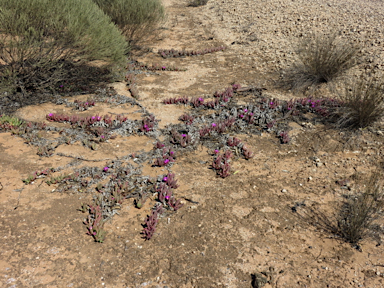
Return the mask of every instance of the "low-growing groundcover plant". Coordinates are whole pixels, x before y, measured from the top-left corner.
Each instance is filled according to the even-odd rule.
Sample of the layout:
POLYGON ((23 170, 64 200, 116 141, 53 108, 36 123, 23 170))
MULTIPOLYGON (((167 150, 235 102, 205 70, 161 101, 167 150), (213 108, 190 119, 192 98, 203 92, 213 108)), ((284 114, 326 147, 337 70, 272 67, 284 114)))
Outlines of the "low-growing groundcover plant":
POLYGON ((129 43, 134 44, 138 42, 138 41, 151 35, 151 34, 159 23, 165 18, 165 13, 164 8, 160 0, 93 0, 112 20, 122 32, 129 43))
POLYGON ((41 91, 46 89, 55 90, 56 84, 73 76, 80 76, 73 71, 92 60, 102 60, 106 63, 105 67, 111 70, 113 65, 119 65, 124 61, 128 48, 127 43, 119 30, 95 3, 91 0, 78 1, 74 0, 18 0, 12 1, 0 0, 0 53, 0 84, 1 90, 11 92, 19 91, 25 94, 29 91, 41 91))
POLYGON ((358 53, 360 49, 357 45, 350 43, 346 40, 339 37, 334 33, 329 35, 313 35, 307 36, 300 40, 296 49, 297 59, 290 67, 282 71, 279 83, 280 87, 304 93, 307 89, 312 90, 322 83, 328 83, 343 75, 346 71, 358 64, 358 53))
MULTIPOLYGON (((94 195, 93 203, 84 204, 81 211, 90 213, 84 223, 87 225, 87 234, 92 236, 96 242, 103 242, 106 236, 103 224, 115 215, 127 198, 133 198, 136 208, 142 208, 145 201, 151 199, 150 195, 157 195, 156 202, 143 225, 142 237, 147 240, 153 237, 159 221, 164 215, 181 208, 183 203, 174 196, 173 192, 178 186, 171 170, 174 162, 179 161, 181 155, 192 151, 201 144, 214 152, 211 164, 207 169, 213 170, 212 177, 227 178, 239 172, 234 170, 232 164, 241 158, 252 161, 254 154, 246 144, 238 138, 230 135, 243 133, 260 135, 261 132, 270 132, 281 138, 281 142, 290 146, 286 121, 302 121, 300 116, 309 112, 318 116, 317 120, 326 119, 331 112, 343 105, 343 101, 332 99, 317 99, 309 97, 287 101, 265 98, 260 91, 251 91, 254 100, 246 104, 237 102, 248 90, 235 84, 220 92, 216 92, 212 95, 211 100, 200 97, 192 98, 172 98, 165 100, 163 104, 189 105, 193 111, 182 116, 179 124, 171 124, 160 130, 157 118, 150 114, 133 98, 115 94, 105 91, 84 102, 57 101, 58 104, 67 104, 70 108, 91 108, 99 102, 115 103, 129 103, 140 107, 143 119, 133 121, 122 115, 101 115, 85 116, 50 113, 46 115, 46 119, 51 122, 69 123, 71 128, 57 128, 39 123, 23 123, 16 127, 9 125, 0 126, 0 131, 15 131, 15 135, 23 137, 27 143, 37 146, 38 155, 46 157, 57 155, 71 157, 54 151, 60 145, 68 145, 80 140, 87 147, 94 150, 116 136, 145 135, 154 139, 154 149, 148 152, 133 153, 118 159, 111 159, 99 167, 84 167, 76 170, 72 173, 52 174, 63 169, 56 168, 49 173, 50 178, 44 182, 48 185, 58 185, 55 191, 60 192, 67 191, 88 192, 94 195), (169 172, 154 179, 148 176, 142 176, 140 165, 146 161, 153 166, 164 167, 169 172), (38 130, 57 131, 62 136, 53 140, 39 139, 38 130), (207 110, 213 113, 206 114, 207 110), (161 136, 165 137, 159 142, 161 136)), ((48 176, 48 171, 35 173, 23 181, 31 185, 36 179, 48 176)), ((89 160, 76 157, 77 160, 89 160)))

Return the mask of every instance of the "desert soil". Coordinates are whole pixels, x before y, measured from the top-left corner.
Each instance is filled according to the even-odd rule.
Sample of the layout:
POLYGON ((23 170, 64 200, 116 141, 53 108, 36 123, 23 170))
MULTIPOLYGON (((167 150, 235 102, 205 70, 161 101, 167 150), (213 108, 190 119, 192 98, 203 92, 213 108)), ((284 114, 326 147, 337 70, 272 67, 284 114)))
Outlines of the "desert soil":
MULTIPOLYGON (((307 120, 287 122, 291 142, 282 145, 274 132, 232 134, 248 144, 254 153, 252 160, 234 159, 232 167, 235 174, 224 179, 217 177, 211 167, 213 152, 200 144, 195 150, 181 154, 169 169, 175 174, 180 186, 175 192, 176 197, 182 199, 184 206, 160 219, 155 235, 148 242, 141 238, 142 225, 155 202, 154 197, 148 200, 142 209, 136 209, 132 199, 125 199, 120 210, 105 226, 107 233, 104 243, 97 243, 89 235, 83 222, 87 215, 78 211, 83 203, 92 203, 92 193, 70 190, 58 192, 58 184, 48 186, 45 178, 39 178, 29 185, 22 183, 29 175, 47 168, 63 167, 55 176, 83 167, 102 168, 113 160, 137 153, 152 151, 156 139, 149 136, 120 136, 100 144, 94 152, 79 141, 58 146, 51 157, 40 157, 36 146, 26 144, 25 139, 7 132, 0 133, 0 224, 0 287, 291 287, 384 287, 383 237, 380 233, 363 239, 357 248, 310 223, 310 209, 320 210, 331 217, 345 195, 361 190, 370 173, 383 159, 384 126, 380 125, 354 133, 333 129, 319 122, 311 122, 309 114, 307 120), (344 187, 335 182, 348 179, 344 187)), ((135 59, 141 62, 183 68, 187 71, 168 71, 144 72, 136 75, 139 103, 160 120, 159 129, 179 123, 178 117, 192 109, 182 105, 163 105, 162 100, 172 97, 211 97, 215 91, 222 91, 235 82, 243 86, 265 88, 262 93, 265 98, 289 99, 302 96, 273 88, 272 81, 276 71, 295 60, 290 42, 310 32, 340 30, 342 37, 364 44, 364 62, 358 68, 360 72, 373 66, 383 69, 383 1, 247 0, 210 0, 206 6, 188 8, 187 1, 163 0, 168 16, 154 40, 145 44, 151 52, 136 53, 135 59), (158 49, 200 50, 225 44, 226 50, 201 56, 163 59, 156 53, 158 49)), ((143 111, 130 104, 115 105, 97 102, 95 107, 83 112, 73 111, 70 107, 51 103, 22 107, 15 114, 26 121, 45 122, 48 126, 70 128, 69 124, 60 124, 46 121, 48 113, 64 113, 84 115, 124 114, 131 120, 143 119, 143 111)), ((144 163, 142 173, 152 177, 166 174, 169 170, 144 163)), ((112 84, 118 94, 130 97, 126 83, 112 84)), ((45 130, 39 137, 53 140, 58 137, 58 132, 45 130)), ((77 99, 84 100, 93 95, 79 95, 66 98, 70 103, 77 99)), ((383 229, 383 218, 375 223, 383 229)), ((245 102, 248 98, 238 99, 238 103, 245 102)))

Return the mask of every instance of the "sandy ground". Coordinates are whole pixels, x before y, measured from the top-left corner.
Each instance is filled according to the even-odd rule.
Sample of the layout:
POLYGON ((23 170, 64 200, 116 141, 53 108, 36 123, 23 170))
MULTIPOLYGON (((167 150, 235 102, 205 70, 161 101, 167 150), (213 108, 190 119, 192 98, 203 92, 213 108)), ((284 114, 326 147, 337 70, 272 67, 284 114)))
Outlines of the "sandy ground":
MULTIPOLYGON (((133 162, 124 156, 152 151, 156 138, 146 135, 119 136, 99 144, 97 150, 91 150, 78 141, 58 146, 51 157, 40 157, 36 146, 9 132, 0 134, 0 209, 1 217, 0 282, 2 287, 296 287, 384 287, 383 236, 378 232, 360 242, 358 249, 311 223, 310 210, 322 211, 332 219, 335 210, 344 197, 362 189, 373 169, 378 165, 382 170, 384 130, 382 124, 353 134, 332 129, 320 123, 313 123, 309 120, 287 122, 291 143, 282 145, 274 133, 231 133, 249 145, 255 155, 251 160, 240 159, 233 160, 233 175, 224 179, 217 177, 211 167, 213 151, 199 144, 197 149, 181 153, 169 171, 175 174, 180 186, 174 194, 185 203, 182 208, 161 218, 154 236, 149 242, 142 239, 142 226, 156 200, 152 195, 142 208, 137 210, 132 199, 125 199, 118 214, 105 224, 107 235, 103 243, 97 243, 89 236, 83 222, 87 215, 78 211, 83 203, 91 203, 96 191, 87 194, 83 190, 59 192, 60 184, 46 185, 47 178, 37 179, 28 186, 21 181, 35 172, 51 167, 63 167, 55 176, 84 167, 102 169, 116 159, 133 162), (348 186, 341 186, 335 182, 348 179, 348 186)), ((137 75, 138 103, 159 120, 159 130, 179 122, 179 116, 193 109, 182 105, 163 105, 162 101, 171 97, 211 97, 215 91, 222 91, 233 83, 263 88, 263 97, 288 99, 302 96, 273 88, 272 83, 277 71, 294 61, 293 42, 307 33, 338 30, 345 39, 363 44, 363 63, 355 70, 359 73, 375 65, 380 72, 383 67, 383 1, 243 1, 211 0, 203 7, 188 7, 186 1, 164 0, 168 16, 154 40, 145 44, 153 51, 136 56, 139 62, 183 68, 187 71, 170 71, 144 72, 137 75), (160 49, 175 49, 198 50, 222 45, 229 47, 223 51, 194 57, 162 59, 156 52, 160 49)), ((138 106, 127 104, 98 103, 85 112, 73 111, 71 107, 49 103, 19 109, 16 115, 27 121, 44 122, 49 126, 69 129, 71 125, 48 122, 45 116, 50 113, 65 113, 83 115, 125 114, 132 121, 142 119, 144 113, 138 106)), ((168 173, 166 168, 152 166, 145 161, 141 174, 154 177, 168 173)), ((117 93, 131 98, 125 83, 113 83, 117 93)), ((52 140, 60 137, 59 131, 44 130, 39 137, 52 140)), ((254 95, 240 96, 235 101, 245 105, 254 95)), ((94 95, 80 95, 67 99, 70 103, 76 99, 85 100, 94 95)), ((376 223, 379 232, 384 223, 381 217, 376 223)))

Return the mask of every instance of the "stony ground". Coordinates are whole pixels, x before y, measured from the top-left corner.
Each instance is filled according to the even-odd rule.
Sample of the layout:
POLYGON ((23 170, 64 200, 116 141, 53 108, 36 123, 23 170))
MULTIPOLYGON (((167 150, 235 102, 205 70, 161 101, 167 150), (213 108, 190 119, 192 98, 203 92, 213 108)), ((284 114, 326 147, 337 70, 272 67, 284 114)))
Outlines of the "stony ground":
MULTIPOLYGON (((166 141, 165 132, 172 125, 180 124, 179 117, 185 113, 192 113, 210 120, 213 112, 195 110, 185 105, 164 105, 162 101, 171 97, 212 97, 215 91, 222 91, 235 82, 244 87, 261 88, 235 94, 233 102, 240 107, 246 107, 260 96, 285 100, 303 96, 274 88, 272 80, 276 80, 276 71, 295 60, 291 44, 294 39, 312 31, 340 30, 344 38, 363 43, 362 62, 354 73, 373 67, 382 68, 383 1, 210 1, 203 7, 188 7, 186 1, 164 0, 168 17, 155 38, 145 45, 153 52, 135 51, 136 60, 165 67, 178 67, 187 71, 136 71, 137 88, 140 98, 136 101, 131 97, 125 82, 112 85, 124 102, 96 102, 95 106, 82 113, 58 102, 22 107, 15 114, 26 121, 43 122, 52 129, 42 129, 31 141, 8 132, 0 134, 0 162, 2 169, 0 177, 1 246, 0 266, 2 287, 300 287, 384 287, 384 270, 382 240, 383 218, 377 220, 377 232, 360 242, 358 250, 318 225, 311 225, 317 220, 312 211, 320 211, 332 220, 338 205, 345 197, 361 190, 375 167, 382 169, 384 125, 380 124, 354 133, 334 129, 316 119, 312 112, 301 117, 284 120, 281 124, 288 131, 291 141, 282 145, 274 130, 261 129, 253 132, 235 130, 226 135, 240 138, 255 154, 249 161, 237 156, 232 161, 233 174, 225 179, 218 177, 211 167, 213 146, 199 144, 193 149, 178 149, 176 161, 169 168, 155 167, 146 161, 135 161, 135 155, 150 153, 157 140, 166 141), (152 194, 140 210, 135 207, 133 199, 125 199, 116 215, 104 225, 107 233, 104 243, 97 243, 89 236, 83 222, 87 215, 79 211, 83 203, 91 203, 96 191, 87 194, 86 189, 63 189, 59 184, 47 185, 46 178, 37 179, 29 186, 22 182, 32 173, 52 167, 57 169, 53 177, 85 167, 101 170, 108 164, 113 172, 112 160, 140 166, 142 176, 155 177, 173 172, 180 186, 174 192, 176 197, 182 199, 184 206, 176 212, 169 212, 160 219, 155 235, 148 241, 142 240, 142 226, 156 200, 152 194), (115 116, 122 113, 132 122, 142 120, 146 112, 153 113, 158 120, 158 134, 114 134, 118 137, 97 144, 97 150, 92 150, 81 141, 82 130, 72 130, 68 123, 48 122, 45 117, 50 113, 66 113, 84 116, 109 114, 115 116), (156 52, 160 49, 198 50, 225 45, 227 50, 193 57, 163 59, 156 52), (61 137, 60 129, 68 129, 72 142, 58 145, 50 157, 40 157, 36 141, 55 141, 61 137)), ((65 98, 70 103, 98 97, 117 98, 100 93, 65 98)))

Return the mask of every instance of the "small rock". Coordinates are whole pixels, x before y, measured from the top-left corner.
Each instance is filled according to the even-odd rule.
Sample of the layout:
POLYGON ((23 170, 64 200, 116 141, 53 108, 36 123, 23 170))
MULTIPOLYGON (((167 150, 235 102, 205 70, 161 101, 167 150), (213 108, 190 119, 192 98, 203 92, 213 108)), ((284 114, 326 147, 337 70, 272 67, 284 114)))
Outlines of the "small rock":
POLYGON ((287 193, 287 190, 286 189, 282 189, 281 192, 283 193, 287 193))
POLYGON ((320 167, 324 164, 321 162, 317 162, 316 165, 318 167, 320 167))
POLYGON ((383 132, 379 130, 375 133, 377 133, 377 135, 383 136, 383 132))
POLYGON ((308 178, 308 182, 312 180, 313 179, 310 175, 308 178))

